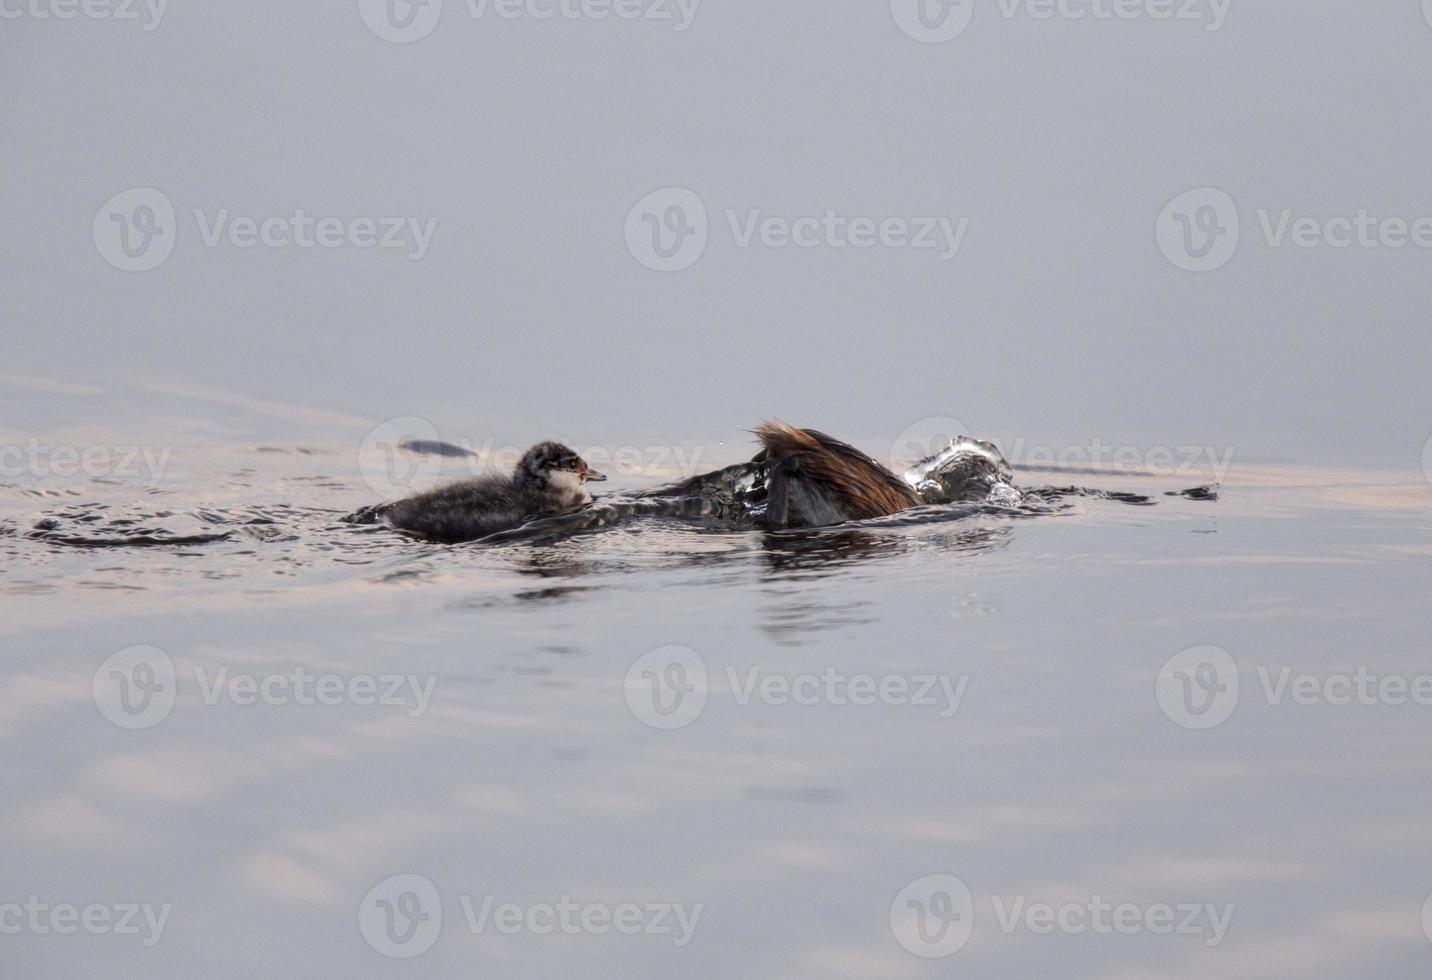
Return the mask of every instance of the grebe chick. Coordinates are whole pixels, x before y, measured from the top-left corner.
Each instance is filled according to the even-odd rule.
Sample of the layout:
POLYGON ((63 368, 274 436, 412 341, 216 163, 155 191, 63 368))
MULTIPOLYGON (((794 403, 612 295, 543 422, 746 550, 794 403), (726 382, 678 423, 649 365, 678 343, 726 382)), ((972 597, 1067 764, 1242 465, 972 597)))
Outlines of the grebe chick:
POLYGON ((584 484, 606 480, 606 476, 593 470, 577 453, 560 443, 544 442, 530 448, 517 464, 512 476, 490 475, 455 483, 384 506, 381 513, 394 526, 446 544, 470 541, 519 526, 533 518, 551 516, 579 509, 593 500, 584 484))

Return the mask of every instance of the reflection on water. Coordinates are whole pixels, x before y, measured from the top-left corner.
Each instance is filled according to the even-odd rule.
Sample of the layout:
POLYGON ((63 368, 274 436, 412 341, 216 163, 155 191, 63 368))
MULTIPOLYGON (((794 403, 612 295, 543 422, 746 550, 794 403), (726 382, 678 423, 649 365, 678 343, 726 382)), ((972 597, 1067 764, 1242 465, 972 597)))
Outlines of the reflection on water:
POLYGON ((947 552, 977 554, 1008 545, 1012 531, 1008 526, 937 530, 933 524, 916 540, 884 532, 837 529, 790 531, 762 534, 760 556, 766 571, 757 610, 763 631, 781 646, 797 646, 819 641, 821 633, 880 622, 879 604, 863 599, 831 599, 813 585, 821 579, 841 574, 851 566, 870 566, 861 573, 874 591, 879 592, 880 563, 915 550, 936 549, 947 552))
POLYGON ((1217 501, 1176 496, 1182 486, 1113 480, 1100 493, 1040 492, 1022 511, 961 504, 843 528, 767 533, 713 522, 648 518, 532 545, 436 546, 338 519, 369 496, 336 449, 305 452, 214 450, 158 489, 118 480, 0 486, 0 597, 10 604, 0 691, 0 798, 7 802, 2 858, 13 892, 81 902, 95 894, 175 904, 169 934, 152 950, 89 938, 1 936, 18 975, 197 976, 225 961, 277 976, 318 957, 344 977, 389 977, 395 965, 363 943, 354 910, 373 884, 397 873, 429 877, 445 900, 442 936, 422 965, 434 974, 752 977, 1267 976, 1419 975, 1428 957, 1418 915, 1431 885, 1432 818, 1423 777, 1432 734, 1424 709, 1274 707, 1263 697, 1255 669, 1424 671, 1429 646, 1432 536, 1424 491, 1404 481, 1387 507, 1375 481, 1311 493, 1288 481, 1230 481, 1217 501), (689 948, 646 937, 471 934, 456 896, 518 901, 702 902, 707 911, 689 948), (998 929, 988 899, 1022 895, 1030 900, 1234 903, 1233 928, 1216 949, 1178 936, 1068 937, 998 929), (435 677, 430 706, 247 704, 204 698, 217 673, 287 676, 299 666, 315 674, 435 677), (889 902, 911 882, 930 874, 957 874, 977 898, 975 939, 954 960, 926 962, 908 954, 890 935, 889 902), (1161 664, 1204 643, 1225 648, 1245 666, 1242 701, 1224 726, 1198 733, 1170 722, 1153 694, 1161 664), (173 713, 150 730, 120 731, 95 710, 95 670, 110 654, 140 643, 163 649, 176 666, 173 713), (631 709, 629 672, 643 655, 675 646, 698 657, 708 683, 701 713, 682 728, 653 728, 631 709), (906 702, 788 701, 743 695, 750 678, 791 684, 833 676, 910 683, 937 676, 963 686, 957 712, 906 702))
POLYGON ((828 529, 824 531, 794 531, 762 534, 760 553, 772 579, 803 576, 819 577, 838 573, 845 566, 887 558, 900 552, 903 546, 899 539, 859 530, 828 529))

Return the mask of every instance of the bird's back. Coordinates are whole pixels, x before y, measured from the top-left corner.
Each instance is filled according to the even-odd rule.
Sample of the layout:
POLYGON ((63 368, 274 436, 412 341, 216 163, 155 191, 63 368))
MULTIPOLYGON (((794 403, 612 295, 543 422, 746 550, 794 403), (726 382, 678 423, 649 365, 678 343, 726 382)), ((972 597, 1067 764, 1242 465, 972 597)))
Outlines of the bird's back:
POLYGON ((458 542, 473 540, 517 526, 527 517, 543 511, 542 500, 516 486, 509 477, 485 476, 455 483, 396 502, 388 507, 385 514, 395 527, 414 532, 437 541, 458 542))
POLYGON ((798 461, 791 501, 811 525, 834 523, 829 517, 836 516, 838 520, 854 520, 890 515, 921 504, 912 490, 894 474, 854 447, 817 430, 796 428, 780 421, 771 421, 758 426, 756 434, 765 448, 767 461, 773 469, 786 460, 798 461))

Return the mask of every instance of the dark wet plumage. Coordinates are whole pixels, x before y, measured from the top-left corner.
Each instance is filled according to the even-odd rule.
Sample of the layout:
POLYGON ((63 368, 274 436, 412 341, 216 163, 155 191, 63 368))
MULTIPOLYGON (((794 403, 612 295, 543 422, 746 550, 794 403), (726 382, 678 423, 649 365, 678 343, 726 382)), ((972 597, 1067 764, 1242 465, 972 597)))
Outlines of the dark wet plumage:
POLYGON ((764 457, 770 473, 765 523, 775 528, 816 527, 891 515, 924 503, 906 483, 870 457, 849 444, 814 429, 798 429, 779 421, 768 422, 755 429, 764 447, 764 457))
POLYGON ((438 542, 453 543, 471 541, 511 529, 536 518, 549 517, 579 510, 592 501, 584 483, 606 479, 603 475, 594 471, 574 451, 558 443, 548 442, 532 447, 518 463, 512 476, 490 475, 462 481, 393 503, 363 509, 348 518, 351 523, 373 523, 383 518, 394 526, 438 542))

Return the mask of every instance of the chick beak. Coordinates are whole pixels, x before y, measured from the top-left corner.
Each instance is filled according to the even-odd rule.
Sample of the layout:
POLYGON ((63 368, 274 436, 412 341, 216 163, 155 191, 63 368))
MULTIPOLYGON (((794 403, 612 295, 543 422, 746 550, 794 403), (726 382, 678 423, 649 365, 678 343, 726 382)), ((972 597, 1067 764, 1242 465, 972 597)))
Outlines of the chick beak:
POLYGON ((581 466, 580 472, 585 482, 603 482, 608 479, 606 475, 594 470, 584 462, 581 466))

